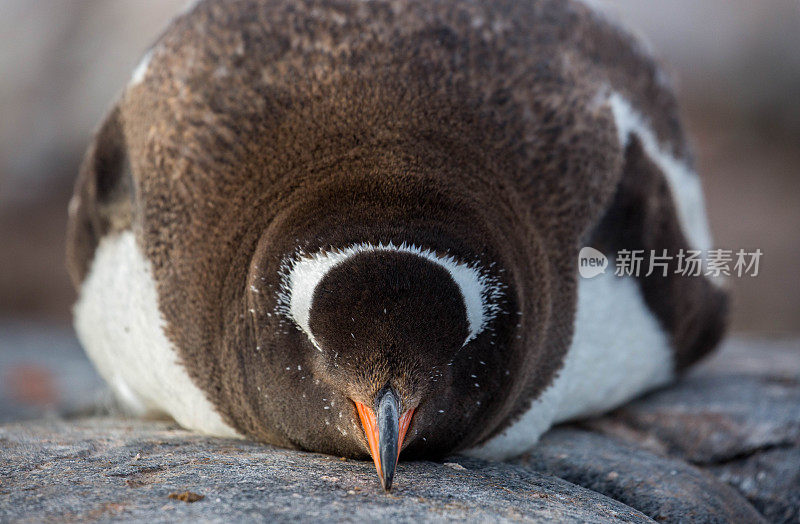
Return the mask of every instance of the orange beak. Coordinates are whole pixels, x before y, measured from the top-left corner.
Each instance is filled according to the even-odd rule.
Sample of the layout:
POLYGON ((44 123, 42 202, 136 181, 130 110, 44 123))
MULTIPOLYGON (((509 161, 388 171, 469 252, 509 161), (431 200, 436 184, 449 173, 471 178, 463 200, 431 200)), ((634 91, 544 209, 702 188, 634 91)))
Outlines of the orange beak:
POLYGON ((378 413, 377 417, 374 410, 359 402, 354 401, 358 412, 375 466, 383 487, 388 492, 391 487, 395 469, 404 440, 414 412, 413 408, 405 412, 402 416, 398 417, 397 402, 393 392, 389 391, 376 401, 378 413))

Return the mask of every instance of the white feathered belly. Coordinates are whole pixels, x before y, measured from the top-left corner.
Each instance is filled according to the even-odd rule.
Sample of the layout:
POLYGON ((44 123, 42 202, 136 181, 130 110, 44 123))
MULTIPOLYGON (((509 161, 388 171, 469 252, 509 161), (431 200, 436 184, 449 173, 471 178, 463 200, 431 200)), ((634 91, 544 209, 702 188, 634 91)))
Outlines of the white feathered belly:
POLYGON ((156 287, 149 262, 141 252, 131 231, 103 238, 97 248, 90 271, 83 283, 74 310, 75 328, 81 343, 103 377, 108 382, 123 405, 136 414, 166 413, 186 428, 217 436, 234 437, 238 434, 225 423, 200 389, 193 383, 164 332, 164 322, 159 310, 156 287))
POLYGON ((566 356, 564 365, 553 382, 522 416, 503 432, 481 446, 468 451, 467 454, 484 458, 500 460, 520 454, 530 449, 544 432, 556 423, 609 410, 650 389, 666 383, 673 377, 672 351, 668 337, 645 303, 636 279, 615 277, 613 270, 589 280, 580 278, 578 290, 578 303, 573 340, 566 356))

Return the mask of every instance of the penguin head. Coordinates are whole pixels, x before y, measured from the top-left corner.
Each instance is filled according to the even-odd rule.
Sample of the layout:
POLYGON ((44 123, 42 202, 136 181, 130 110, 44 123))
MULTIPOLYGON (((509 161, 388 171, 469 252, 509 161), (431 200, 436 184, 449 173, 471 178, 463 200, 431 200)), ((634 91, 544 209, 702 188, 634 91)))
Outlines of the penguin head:
MULTIPOLYGON (((288 267, 284 280, 285 310, 299 329, 306 335, 314 376, 353 404, 383 487, 390 489, 400 450, 418 435, 453 431, 444 421, 446 412, 430 399, 446 394, 453 386, 452 365, 466 345, 483 331, 493 315, 499 289, 498 282, 481 273, 480 269, 433 250, 403 243, 398 245, 362 243, 301 257, 288 267)), ((471 386, 466 397, 484 398, 485 392, 471 386)))

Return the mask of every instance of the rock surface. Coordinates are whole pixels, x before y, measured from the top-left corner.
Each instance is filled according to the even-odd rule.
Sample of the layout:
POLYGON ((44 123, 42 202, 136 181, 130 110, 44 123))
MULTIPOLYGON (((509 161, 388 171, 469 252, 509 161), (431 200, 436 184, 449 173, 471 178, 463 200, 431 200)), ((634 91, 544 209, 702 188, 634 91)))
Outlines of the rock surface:
POLYGON ((748 499, 759 512, 771 522, 800 522, 800 343, 784 343, 737 339, 729 342, 711 358, 673 386, 633 402, 606 416, 583 423, 583 427, 663 456, 668 456, 694 465, 733 487, 748 499))
POLYGON ((645 515, 617 501, 552 476, 512 465, 491 463, 458 457, 446 465, 430 462, 400 463, 393 492, 384 495, 371 462, 342 460, 331 456, 289 451, 246 442, 203 438, 162 422, 146 422, 97 417, 66 422, 42 421, 8 425, 0 429, 4 460, 0 473, 3 480, 1 520, 103 520, 113 518, 154 521, 197 521, 295 520, 301 518, 317 521, 386 520, 397 522, 432 520, 504 521, 539 520, 600 522, 649 522, 645 515), (170 498, 170 494, 188 491, 204 497, 192 504, 170 498))
MULTIPOLYGON (((167 422, 131 420, 109 415, 85 416, 87 400, 96 395, 96 378, 78 353, 74 359, 41 361, 38 352, 6 352, 0 363, 0 373, 32 365, 52 370, 54 399, 45 409, 33 403, 20 411, 20 401, 0 392, 0 420, 48 416, 0 425, 0 522, 56 520, 240 521, 297 519, 346 521, 382 519, 405 522, 424 520, 510 521, 661 522, 798 522, 800 515, 800 349, 797 343, 736 340, 727 343, 721 352, 674 385, 647 396, 605 416, 552 430, 533 451, 509 463, 491 463, 457 456, 438 462, 401 462, 392 494, 383 494, 371 463, 273 448, 243 441, 211 439, 186 432, 167 422)), ((18 347, 32 347, 17 337, 18 347)))
POLYGON ((681 460, 662 457, 608 437, 576 429, 556 429, 547 434, 536 448, 515 462, 537 471, 545 472, 606 495, 640 510, 658 521, 677 522, 683 520, 698 522, 760 522, 761 516, 736 490, 681 460))

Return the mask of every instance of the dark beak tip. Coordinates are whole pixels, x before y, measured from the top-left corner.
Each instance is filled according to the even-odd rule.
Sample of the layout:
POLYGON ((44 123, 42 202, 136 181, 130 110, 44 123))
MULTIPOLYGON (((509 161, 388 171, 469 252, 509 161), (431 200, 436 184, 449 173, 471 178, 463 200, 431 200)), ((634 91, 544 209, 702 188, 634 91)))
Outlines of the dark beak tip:
POLYGON ((380 478, 381 484, 383 488, 386 493, 390 492, 393 484, 393 478, 395 472, 393 466, 390 471, 384 471, 384 474, 380 478))
POLYGON ((379 431, 379 451, 382 467, 381 483, 386 493, 391 489, 398 456, 400 435, 399 434, 399 407, 396 396, 390 389, 378 399, 376 412, 379 431))

